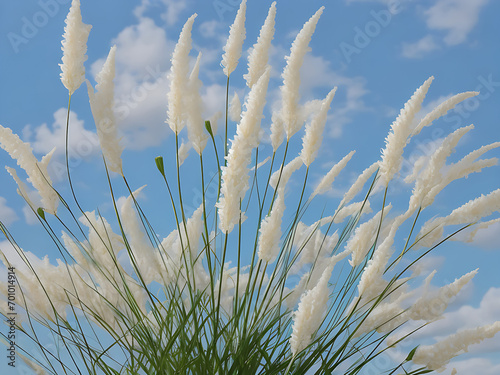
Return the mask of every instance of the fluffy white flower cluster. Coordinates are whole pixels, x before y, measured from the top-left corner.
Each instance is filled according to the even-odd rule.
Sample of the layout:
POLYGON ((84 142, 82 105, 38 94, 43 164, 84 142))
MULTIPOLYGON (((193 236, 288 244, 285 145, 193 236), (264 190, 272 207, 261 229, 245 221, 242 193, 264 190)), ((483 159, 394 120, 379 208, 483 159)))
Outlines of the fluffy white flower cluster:
POLYGON ((114 110, 114 91, 115 65, 116 46, 111 47, 107 58, 101 70, 96 77, 97 84, 96 87, 97 91, 96 93, 91 85, 87 80, 88 93, 92 112, 95 122, 101 148, 107 164, 108 169, 121 175, 123 174, 121 155, 123 150, 118 137, 118 132, 114 110))
POLYGON ((240 220, 240 203, 249 187, 249 165, 251 162, 253 149, 258 146, 260 126, 263 111, 266 101, 266 94, 270 76, 270 69, 269 67, 252 88, 248 97, 246 104, 246 111, 243 113, 241 121, 237 127, 237 133, 233 141, 227 157, 227 166, 223 167, 222 178, 221 197, 217 205, 219 209, 220 229, 225 232, 231 232, 234 227, 240 220))
POLYGON ((85 72, 84 63, 87 59, 86 53, 87 49, 87 40, 92 26, 83 23, 80 8, 80 0, 73 0, 71 7, 66 19, 66 23, 65 32, 63 36, 62 47, 63 54, 61 67, 62 73, 60 74, 63 85, 68 89, 70 96, 78 89, 85 80, 85 72))
MULTIPOLYGON (((6 151, 17 163, 27 174, 30 182, 40 195, 44 210, 52 214, 56 214, 59 201, 59 196, 52 186, 52 182, 48 172, 48 164, 55 150, 53 149, 38 162, 36 158, 33 154, 31 146, 20 139, 18 135, 14 134, 11 129, 0 126, 0 147, 6 151)), ((23 196, 33 209, 37 209, 30 200, 22 182, 18 177, 14 169, 6 167, 8 171, 16 181, 18 185, 20 195, 23 196)))
POLYGON ((419 346, 412 360, 415 364, 425 365, 428 369, 440 372, 444 371, 446 366, 452 358, 466 351, 470 345, 479 343, 487 338, 492 338, 496 333, 500 332, 500 321, 492 324, 472 329, 463 330, 453 335, 449 336, 433 345, 419 346))

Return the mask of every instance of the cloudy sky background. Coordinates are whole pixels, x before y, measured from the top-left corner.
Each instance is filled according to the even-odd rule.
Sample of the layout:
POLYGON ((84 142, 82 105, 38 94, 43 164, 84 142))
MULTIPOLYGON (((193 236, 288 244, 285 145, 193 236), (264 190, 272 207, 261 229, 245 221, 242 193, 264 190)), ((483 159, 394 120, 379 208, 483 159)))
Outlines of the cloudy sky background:
MULTIPOLYGON (((276 33, 271 53, 272 77, 263 127, 268 130, 270 122, 270 109, 279 98, 280 73, 294 37, 305 21, 323 4, 327 7, 320 20, 302 71, 301 100, 321 98, 336 85, 338 90, 333 102, 319 158, 311 174, 314 183, 333 165, 352 149, 358 150, 348 168, 338 179, 329 196, 336 203, 357 175, 377 158, 390 125, 408 98, 431 75, 435 76, 421 115, 451 95, 465 91, 478 90, 482 95, 466 102, 420 135, 408 148, 402 174, 407 173, 416 157, 430 152, 440 139, 459 127, 474 123, 475 129, 462 139, 453 158, 457 159, 484 144, 500 140, 500 51, 498 43, 500 2, 492 0, 377 1, 353 0, 329 2, 288 0, 277 3, 276 33)), ((116 109, 125 148, 124 169, 134 188, 148 184, 141 202, 147 208, 154 209, 157 198, 165 195, 153 160, 156 155, 168 155, 174 140, 165 122, 167 81, 170 56, 183 23, 194 12, 198 13, 193 32, 193 62, 199 50, 203 53, 201 74, 206 119, 211 118, 224 106, 225 78, 220 68, 221 50, 239 5, 235 0, 187 1, 166 0, 112 1, 81 0, 84 22, 93 25, 88 44, 87 76, 93 83, 112 43, 117 45, 116 109)), ((61 194, 69 198, 64 166, 64 139, 67 93, 59 80, 60 42, 69 3, 64 0, 4 2, 0 5, 0 123, 11 128, 32 146, 38 158, 57 147, 50 172, 61 194)), ((418 333, 418 338, 430 342, 462 328, 490 323, 500 318, 499 236, 500 224, 479 231, 473 243, 453 242, 438 249, 425 264, 426 271, 440 268, 433 282, 438 287, 476 268, 480 269, 479 274, 450 307, 445 319, 418 333)), ((81 87, 72 98, 70 153, 73 179, 83 205, 92 209, 98 207, 104 215, 113 215, 103 174, 100 152, 85 88, 81 87)), ((37 221, 17 194, 15 185, 6 171, 0 170, 0 218, 20 241, 21 247, 41 257, 48 253, 54 262, 58 254, 48 241, 40 245, 43 231, 35 225, 37 221)), ((435 215, 445 215, 469 200, 499 188, 500 177, 498 166, 456 182, 436 198, 433 210, 423 216, 425 220, 435 215)), ((500 362, 493 353, 500 351, 500 337, 471 348, 471 353, 452 363, 461 375, 475 373, 491 375, 500 373, 500 362)), ((248 1, 246 50, 255 42, 271 1, 248 1)), ((245 53, 231 81, 231 95, 236 92, 242 99, 248 92, 241 77, 246 71, 245 53)), ((412 188, 397 181, 391 191, 395 199, 407 197, 412 188)), ((187 211, 196 208, 201 191, 193 187, 187 211)), ((14 162, 2 150, 0 164, 14 166, 14 162)), ((196 158, 192 150, 185 168, 196 167, 196 158)), ((500 151, 492 150, 485 157, 500 157, 500 151)), ((151 218, 161 223, 161 212, 151 218)), ((270 145, 263 144, 262 151, 269 153, 270 145)), ((166 160, 167 168, 172 167, 172 161, 166 160)), ((0 238, 2 249, 8 244, 0 238)), ((169 233, 164 227, 159 234, 169 233)))

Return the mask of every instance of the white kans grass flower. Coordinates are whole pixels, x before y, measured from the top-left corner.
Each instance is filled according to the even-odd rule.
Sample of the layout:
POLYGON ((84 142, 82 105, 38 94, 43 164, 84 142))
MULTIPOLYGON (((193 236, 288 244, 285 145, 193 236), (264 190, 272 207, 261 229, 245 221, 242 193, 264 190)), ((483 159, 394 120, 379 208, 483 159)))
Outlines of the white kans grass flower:
POLYGON ((269 183, 270 186, 279 191, 284 189, 290 178, 293 173, 300 168, 303 164, 302 158, 299 155, 288 163, 283 167, 281 167, 274 172, 273 173, 270 178, 269 183))
POLYGON ((107 164, 108 169, 123 176, 122 161, 121 156, 123 148, 120 144, 120 140, 118 137, 118 131, 114 111, 114 91, 115 65, 116 46, 111 47, 107 58, 101 70, 96 77, 96 92, 87 80, 87 85, 90 104, 96 127, 100 145, 107 164))
POLYGON ((300 96, 299 91, 301 79, 300 78, 300 69, 303 64, 305 56, 309 49, 309 44, 320 17, 325 7, 321 7, 305 24, 294 40, 291 48, 290 55, 286 57, 287 64, 282 74, 283 84, 280 88, 282 97, 282 103, 281 114, 283 121, 285 132, 288 140, 301 128, 302 122, 297 120, 301 117, 299 102, 300 96))
POLYGON ((474 241, 477 234, 481 229, 485 229, 496 223, 500 223, 500 218, 496 218, 498 219, 493 219, 485 222, 481 222, 473 226, 473 230, 469 231, 468 233, 464 233, 463 235, 456 239, 457 235, 449 239, 455 241, 459 241, 469 243, 474 241))
POLYGON ((451 335, 432 345, 419 346, 414 355, 412 361, 416 364, 426 366, 428 369, 440 372, 444 371, 449 361, 458 355, 468 350, 469 346, 479 343, 485 339, 494 337, 500 330, 500 320, 494 323, 471 329, 462 330, 455 334, 451 335))
POLYGON ((435 120, 443 116, 461 102, 471 97, 477 96, 480 92, 465 92, 463 93, 457 94, 441 103, 430 112, 424 116, 413 130, 412 136, 419 134, 421 130, 425 127, 429 126, 435 120))
POLYGON ((451 212, 448 216, 435 218, 427 221, 418 233, 417 238, 419 245, 424 246, 430 246, 442 237, 444 230, 444 226, 474 223, 480 220, 481 218, 489 216, 495 212, 500 212, 500 188, 487 195, 483 195, 468 202, 451 212))
POLYGON ((230 120, 238 123, 241 119, 241 110, 242 112, 241 103, 239 97, 237 93, 235 93, 230 103, 229 108, 229 116, 230 120))
POLYGON ((179 166, 182 165, 189 155, 189 151, 191 147, 191 142, 184 142, 184 140, 183 140, 178 150, 179 166))
POLYGON ((333 266, 329 266, 324 271, 317 285, 312 289, 304 293, 301 297, 298 308, 293 315, 292 334, 290 340, 291 351, 294 356, 306 348, 311 342, 313 335, 320 326, 326 313, 329 296, 328 282, 331 276, 333 266))
POLYGON ((63 54, 61 68, 62 72, 60 75, 62 83, 68 89, 70 96, 78 89, 85 80, 85 70, 84 63, 87 59, 86 53, 87 51, 87 40, 92 26, 83 23, 80 8, 80 0, 73 0, 69 12, 65 21, 66 25, 64 29, 65 33, 63 35, 62 48, 63 54))
POLYGON ((26 185, 24 183, 18 176, 16 170, 10 167, 7 166, 5 167, 8 173, 12 176, 16 183, 18 187, 17 191, 20 196, 24 198, 29 207, 31 207, 32 210, 36 211, 38 207, 37 208, 33 202, 32 202, 26 189, 26 185))
POLYGON ((357 214, 360 216, 371 213, 372 212, 371 205, 369 201, 359 201, 361 202, 356 202, 344 207, 337 211, 333 219, 334 223, 337 224, 341 223, 348 217, 357 214))
POLYGON ((252 88, 249 94, 246 104, 246 109, 242 116, 241 122, 238 124, 235 138, 233 139, 231 147, 227 156, 227 166, 223 168, 222 174, 221 197, 219 201, 216 205, 219 210, 220 225, 220 229, 225 232, 230 232, 240 220, 240 203, 249 187, 249 165, 251 162, 252 150, 258 146, 259 140, 260 125, 263 111, 266 101, 266 94, 270 76, 270 66, 266 71, 252 88))
POLYGON ((243 43, 246 36, 245 24, 246 8, 246 0, 243 0, 241 3, 233 24, 230 28, 229 36, 227 40, 226 44, 223 48, 224 52, 221 64, 224 73, 228 78, 238 65, 238 61, 241 56, 243 43))
POLYGON ((367 302, 378 296, 384 290, 388 283, 383 277, 387 264, 393 252, 393 247, 396 232, 401 222, 400 221, 393 224, 388 236, 378 245, 373 254, 373 258, 368 261, 367 265, 364 269, 358 284, 358 291, 360 298, 367 302))
POLYGON ((378 170, 379 166, 379 162, 375 162, 361 173, 356 180, 349 189, 344 195, 339 205, 339 208, 345 204, 350 202, 361 190, 364 186, 370 177, 378 170))
POLYGON ((329 191, 335 179, 345 167, 352 157, 356 151, 352 151, 348 154, 330 169, 330 171, 323 177, 318 185, 312 194, 310 200, 317 195, 323 194, 329 191))
MULTIPOLYGON (((0 125, 0 147, 6 151, 28 175, 28 180, 38 192, 41 198, 43 207, 45 211, 52 214, 56 214, 59 201, 59 196, 52 186, 52 182, 48 172, 48 165, 55 149, 51 150, 39 163, 33 153, 31 146, 20 139, 18 135, 14 134, 10 128, 6 128, 0 125)), ((24 186, 18 184, 19 189, 22 193, 24 186)), ((14 179, 16 178, 9 170, 14 179)))
POLYGON ((414 211, 420 207, 424 208, 432 204, 436 196, 447 184, 442 183, 444 179, 441 171, 445 165, 447 159, 451 154, 461 138, 473 128, 473 124, 468 126, 458 129, 444 139, 441 145, 430 157, 426 168, 420 171, 422 165, 419 161, 416 165, 414 173, 406 178, 404 182, 409 182, 415 178, 416 181, 412 196, 409 203, 409 210, 414 211))
MULTIPOLYGON (((382 214, 382 210, 381 210, 366 222, 360 225, 355 229, 354 233, 347 243, 346 248, 352 252, 352 259, 348 261, 353 268, 360 265, 374 244, 377 232, 383 221, 382 214)), ((392 204, 387 205, 389 206, 384 207, 383 212, 384 218, 389 213, 392 208, 392 204)))
POLYGON ((276 2, 273 2, 270 7, 265 21, 261 29, 257 42, 253 47, 249 54, 248 61, 248 73, 244 75, 248 87, 251 88, 257 81, 264 72, 268 63, 269 55, 269 50, 274 36, 275 28, 276 2))
MULTIPOLYGON (((278 256, 280 248, 279 244, 282 234, 281 230, 282 220, 285 208, 285 204, 284 200, 285 196, 285 188, 293 172, 300 168, 302 161, 300 157, 297 157, 284 167, 281 173, 281 179, 277 188, 278 194, 271 211, 270 215, 263 220, 260 229, 258 257, 265 262, 272 263, 278 256)), ((270 181, 270 184, 276 188, 277 180, 273 185, 270 181)), ((277 174, 281 169, 272 176, 277 176, 277 174)))
POLYGON ((386 147, 382 151, 382 159, 380 163, 380 173, 386 185, 388 184, 395 174, 398 173, 401 167, 403 151, 412 133, 412 124, 416 114, 420 111, 422 103, 425 97, 434 77, 430 77, 417 89, 413 95, 404 106, 397 118, 391 125, 391 129, 385 141, 386 147))
POLYGON ((444 286, 435 291, 429 292, 425 294, 414 302, 408 311, 408 316, 413 320, 420 320, 433 321, 441 318, 450 301, 474 278, 478 271, 477 269, 464 275, 460 278, 455 280, 454 282, 444 286))
POLYGON ((284 128, 283 119, 281 115, 278 111, 273 111, 272 115, 271 132, 270 138, 273 149, 273 152, 276 152, 279 147, 282 143, 284 139, 284 128))
POLYGON ((177 134, 182 130, 185 125, 187 117, 187 111, 185 101, 189 91, 188 85, 189 77, 189 56, 192 46, 191 34, 194 21, 198 14, 193 14, 186 22, 183 27, 176 45, 172 54, 170 70, 168 76, 170 83, 170 88, 167 97, 167 103, 168 107, 167 114, 167 122, 172 131, 177 134))
POLYGON ((327 116, 329 109, 337 88, 336 87, 330 91, 326 98, 321 103, 321 107, 310 123, 306 125, 305 133, 303 138, 301 156, 304 163, 308 168, 316 157, 320 148, 323 135, 324 128, 326 124, 327 116))
POLYGON ((145 233, 141 228, 141 224, 137 217, 134 201, 139 195, 142 190, 146 185, 144 185, 132 193, 133 195, 128 196, 125 201, 120 210, 121 216, 121 221, 127 237, 134 260, 137 265, 139 273, 142 275, 146 284, 150 284, 154 280, 161 280, 160 275, 159 277, 160 270, 157 266, 160 264, 157 258, 157 250, 146 237, 145 233))
POLYGON ((193 148, 200 155, 205 147, 208 139, 208 135, 205 130, 205 124, 202 116, 203 108, 203 102, 200 93, 202 85, 199 75, 200 63, 202 54, 201 51, 198 55, 197 59, 189 78, 188 85, 188 90, 186 107, 187 115, 187 124, 188 136, 193 148))
POLYGON ((273 263, 279 254, 280 247, 279 245, 282 233, 281 229, 283 214, 285 209, 284 192, 280 192, 277 196, 270 214, 263 220, 260 228, 258 257, 261 260, 267 263, 273 263))

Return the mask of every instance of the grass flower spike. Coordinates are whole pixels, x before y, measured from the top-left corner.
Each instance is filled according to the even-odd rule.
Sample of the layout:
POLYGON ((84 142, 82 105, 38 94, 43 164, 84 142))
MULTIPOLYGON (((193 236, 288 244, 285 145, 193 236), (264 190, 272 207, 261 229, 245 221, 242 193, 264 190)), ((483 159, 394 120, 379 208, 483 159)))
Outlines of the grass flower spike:
POLYGON ((113 81, 115 76, 115 62, 116 46, 112 46, 106 60, 101 70, 96 78, 97 84, 96 86, 97 92, 95 92, 91 85, 87 82, 89 98, 94 119, 102 151, 107 163, 109 170, 117 173, 123 175, 121 155, 123 149, 120 143, 114 111, 114 85, 113 81))
POLYGON ((243 0, 240 5, 233 24, 232 24, 226 44, 223 48, 224 52, 221 64, 224 73, 228 78, 238 65, 238 61, 241 56, 243 43, 246 36, 245 24, 246 12, 246 0, 243 0))
POLYGON ((286 66, 282 74, 283 84, 281 87, 282 103, 281 113, 287 138, 288 140, 299 130, 302 125, 298 120, 300 117, 299 95, 300 81, 300 69, 303 64, 305 56, 309 49, 309 44, 320 17, 325 7, 321 7, 305 24, 294 40, 290 51, 290 55, 286 57, 286 66))
POLYGON ((263 111, 266 100, 267 89, 270 76, 270 69, 269 67, 252 88, 246 103, 246 109, 242 116, 241 122, 237 126, 237 133, 233 141, 227 157, 227 167, 223 167, 221 194, 221 198, 217 205, 219 211, 220 225, 220 229, 225 232, 231 232, 240 219, 240 203, 249 187, 249 165, 251 161, 252 150, 258 146, 260 126, 263 111))
POLYGON ((275 29, 276 2, 273 2, 270 7, 265 21, 260 31, 257 43, 255 44, 250 52, 248 59, 248 73, 244 75, 248 87, 252 87, 257 81, 261 75, 265 72, 268 62, 269 56, 269 52, 274 35, 275 29))
MULTIPOLYGON (((22 142, 18 135, 14 134, 11 129, 0 126, 0 147, 4 149, 17 163, 27 174, 30 182, 40 195, 44 210, 52 214, 56 214, 59 201, 59 196, 52 186, 52 182, 48 172, 48 164, 55 150, 55 148, 41 159, 40 163, 36 159, 29 144, 22 142)), ((23 192, 24 187, 18 184, 20 192, 23 192)), ((13 176, 16 180, 17 175, 13 176)))
POLYGON ((78 89, 85 80, 85 72, 84 63, 87 59, 86 53, 87 51, 87 40, 92 26, 83 23, 80 8, 80 0, 73 0, 71 7, 66 19, 66 23, 65 32, 63 36, 62 47, 63 54, 61 67, 62 73, 60 74, 63 85, 68 89, 70 96, 78 89))
POLYGON ((496 333, 500 332, 500 321, 492 324, 472 329, 463 330, 440 341, 434 345, 420 346, 413 357, 412 361, 417 364, 425 365, 428 369, 442 372, 451 359, 463 352, 467 352, 469 346, 480 342, 487 338, 492 338, 496 333))
POLYGON ((187 110, 185 102, 188 96, 189 88, 188 89, 189 73, 189 55, 192 43, 191 35, 193 24, 197 14, 193 14, 186 22, 183 27, 171 58, 171 66, 169 74, 170 89, 167 95, 167 102, 168 106, 167 117, 167 122, 172 131, 177 134, 182 130, 185 125, 187 117, 187 110))
POLYGON ((307 347, 311 342, 313 335, 320 326, 327 310, 327 304, 329 297, 328 281, 330 279, 333 267, 331 266, 325 269, 317 285, 312 289, 304 293, 302 296, 297 310, 294 314, 292 332, 290 341, 292 355, 296 355, 307 347))
POLYGON ((399 172, 401 165, 401 160, 404 148, 407 144, 408 140, 412 133, 412 123, 415 116, 420 110, 423 101, 432 82, 435 77, 431 77, 417 89, 412 97, 407 102, 397 118, 391 126, 391 131, 386 139, 386 147, 382 151, 382 159, 380 165, 380 174, 387 185, 395 174, 399 172))

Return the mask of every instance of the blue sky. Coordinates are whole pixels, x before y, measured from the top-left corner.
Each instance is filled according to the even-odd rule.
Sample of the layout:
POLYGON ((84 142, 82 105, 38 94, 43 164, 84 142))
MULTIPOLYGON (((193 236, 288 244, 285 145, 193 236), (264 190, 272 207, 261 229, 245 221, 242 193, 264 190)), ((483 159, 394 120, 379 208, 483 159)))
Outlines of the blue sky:
MULTIPOLYGON (((459 127, 474 124, 476 128, 459 143, 455 159, 500 138, 500 49, 498 45, 500 2, 492 0, 379 0, 304 1, 287 0, 277 2, 276 32, 271 57, 273 68, 268 105, 276 101, 281 69, 293 38, 304 22, 322 5, 327 6, 312 41, 302 72, 302 100, 321 98, 334 86, 338 86, 325 132, 322 149, 310 178, 317 180, 337 161, 353 149, 358 150, 348 170, 340 176, 328 197, 336 202, 356 175, 377 159, 390 125, 407 99, 432 74, 435 78, 425 102, 423 113, 447 97, 463 91, 480 90, 480 96, 463 104, 424 132, 409 146, 404 167, 411 166, 411 159, 429 151, 433 143, 459 127)), ((118 46, 116 88, 121 130, 123 135, 125 172, 135 187, 148 184, 142 204, 151 210, 156 207, 156 198, 164 195, 153 160, 156 155, 166 155, 174 143, 165 123, 167 80, 170 56, 183 23, 194 12, 198 13, 193 32, 193 60, 198 50, 203 52, 201 78, 205 86, 203 93, 207 119, 224 107, 225 80, 220 68, 221 50, 239 4, 234 0, 196 1, 154 0, 114 1, 81 0, 84 23, 93 25, 88 44, 87 76, 92 82, 112 44, 118 46)), ((59 192, 68 197, 63 167, 65 111, 68 93, 59 80, 60 43, 69 0, 18 1, 3 1, 0 7, 0 123, 11 128, 31 143, 37 156, 42 156, 55 146, 57 150, 51 171, 59 192)), ((453 332, 462 327, 488 323, 500 315, 500 279, 496 268, 500 261, 498 241, 499 224, 479 232, 472 244, 454 242, 437 250, 428 267, 440 267, 435 283, 441 285, 479 266, 481 272, 448 311, 449 320, 435 323, 435 330, 421 333, 424 340, 453 332)), ((103 214, 112 215, 86 90, 81 86, 72 99, 72 174, 83 203, 92 209, 99 206, 103 214)), ((41 249, 39 240, 43 234, 25 208, 8 173, 0 169, 0 217, 16 235, 22 237, 22 247, 38 255, 58 256, 48 243, 41 249)), ((498 166, 450 185, 436 200, 434 207, 424 218, 445 214, 473 198, 497 189, 500 181, 498 166)), ((458 374, 479 373, 489 375, 500 373, 500 360, 494 360, 492 353, 500 351, 499 337, 471 350, 471 354, 455 363, 458 374)), ((254 43, 271 1, 248 1, 246 49, 254 43)), ((248 92, 241 77, 246 71, 246 62, 242 58, 232 80, 231 93, 237 92, 242 97, 248 92)), ((396 183, 392 193, 397 197, 407 197, 411 187, 396 183)), ((188 211, 196 208, 201 191, 193 187, 188 211)), ((192 150, 184 168, 197 168, 196 159, 192 150)), ((14 162, 2 151, 0 164, 14 166, 14 162)), ((152 220, 162 224, 162 215, 156 210, 152 220)), ((270 116, 268 111, 262 125, 269 128, 270 116)), ((500 151, 492 150, 486 156, 499 157, 500 151)), ((167 170, 174 165, 166 159, 167 170)), ((168 202, 158 199, 166 208, 168 202)))

